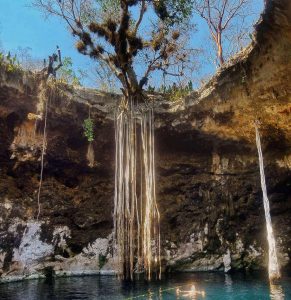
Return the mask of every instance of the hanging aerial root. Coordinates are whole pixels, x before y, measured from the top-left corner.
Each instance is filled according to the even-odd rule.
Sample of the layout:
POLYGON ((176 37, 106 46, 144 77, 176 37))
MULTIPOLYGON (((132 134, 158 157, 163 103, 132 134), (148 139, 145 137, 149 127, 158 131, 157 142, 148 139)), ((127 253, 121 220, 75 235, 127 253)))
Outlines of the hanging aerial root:
POLYGON ((153 109, 139 109, 132 98, 126 104, 121 106, 116 113, 115 124, 116 156, 114 210, 114 238, 118 261, 118 273, 121 278, 133 280, 134 272, 145 271, 147 279, 150 280, 153 272, 158 273, 159 279, 161 275, 160 244, 160 229, 159 224, 160 218, 156 201, 155 180, 154 137, 154 118, 153 109), (140 182, 137 182, 137 177, 141 178, 140 182), (136 130, 140 125, 140 131, 136 130), (140 151, 137 151, 139 146, 140 151))
POLYGON ((92 142, 89 142, 87 151, 86 158, 88 162, 88 166, 91 168, 93 168, 95 163, 95 157, 94 150, 92 142))
POLYGON ((37 220, 38 222, 39 218, 41 210, 40 198, 42 185, 43 178, 44 164, 44 157, 46 149, 47 143, 47 131, 46 133, 47 127, 47 123, 48 105, 48 100, 46 100, 45 107, 45 111, 44 115, 45 115, 44 121, 43 136, 42 146, 41 159, 41 165, 40 178, 38 191, 37 198, 38 211, 37 214, 37 220))
POLYGON ((280 278, 281 277, 279 267, 277 256, 276 245, 272 224, 271 220, 269 198, 268 200, 267 191, 265 179, 264 166, 262 150, 261 145, 260 136, 257 122, 255 122, 256 139, 256 143, 258 151, 260 169, 261 184, 262 190, 265 215, 267 232, 267 237, 269 249, 269 265, 268 263, 269 278, 271 282, 280 278))

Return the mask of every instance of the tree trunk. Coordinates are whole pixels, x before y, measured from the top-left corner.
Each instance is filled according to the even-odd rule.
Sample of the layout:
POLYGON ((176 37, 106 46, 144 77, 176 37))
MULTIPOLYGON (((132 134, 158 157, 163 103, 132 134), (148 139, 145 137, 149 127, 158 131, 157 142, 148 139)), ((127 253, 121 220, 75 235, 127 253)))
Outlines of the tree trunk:
POLYGON ((218 32, 217 35, 217 55, 219 62, 219 66, 222 66, 224 63, 223 50, 222 45, 221 32, 218 32))

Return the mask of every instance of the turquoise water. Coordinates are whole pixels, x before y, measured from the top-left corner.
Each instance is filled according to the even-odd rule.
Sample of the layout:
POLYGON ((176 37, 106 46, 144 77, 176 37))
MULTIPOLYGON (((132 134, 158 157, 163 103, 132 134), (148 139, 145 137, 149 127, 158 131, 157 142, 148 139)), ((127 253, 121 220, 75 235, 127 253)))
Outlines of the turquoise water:
POLYGON ((108 300, 123 299, 138 299, 142 300, 149 299, 153 300, 158 299, 172 300, 177 299, 191 299, 195 300, 204 299, 227 300, 234 299, 249 300, 272 299, 279 300, 286 299, 291 299, 291 277, 284 277, 280 284, 270 289, 267 278, 247 275, 229 275, 213 273, 202 273, 186 274, 182 273, 168 276, 159 282, 147 283, 140 279, 134 283, 123 283, 114 277, 100 276, 61 278, 49 281, 43 280, 34 280, 4 284, 0 284, 0 300, 56 300, 60 299, 73 300, 87 300, 104 299, 108 300), (194 284, 196 292, 192 289, 194 284), (180 292, 176 292, 179 288, 180 292))

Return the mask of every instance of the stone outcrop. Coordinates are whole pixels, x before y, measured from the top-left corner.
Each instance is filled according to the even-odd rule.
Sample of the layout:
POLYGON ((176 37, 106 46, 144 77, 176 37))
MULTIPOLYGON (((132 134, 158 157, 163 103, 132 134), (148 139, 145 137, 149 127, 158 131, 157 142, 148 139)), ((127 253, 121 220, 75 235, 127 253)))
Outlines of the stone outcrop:
MULTIPOLYGON (((285 269, 290 269, 291 247, 291 121, 291 3, 287 0, 268 1, 264 14, 256 27, 253 43, 224 67, 200 90, 189 95, 182 104, 171 103, 159 95, 151 95, 156 107, 156 141, 157 195, 161 218, 161 232, 164 270, 192 271, 246 269, 264 269, 267 264, 267 242, 257 154, 253 122, 257 119, 261 122, 261 131, 266 170, 268 190, 280 264, 285 269)), ((75 88, 50 81, 45 83, 39 74, 20 72, 12 74, 0 69, 0 267, 2 280, 11 280, 39 276, 103 273, 110 274, 114 269, 111 240, 114 185, 114 111, 120 96, 106 94, 89 89, 75 88), (95 122, 95 139, 93 146, 95 162, 90 164, 87 160, 88 143, 83 134, 82 123, 89 115, 89 106, 91 116, 95 122), (47 126, 47 144, 44 162, 44 175, 40 197, 41 213, 37 221, 37 192, 39 184, 41 151, 43 146, 45 103, 48 103, 47 126)))

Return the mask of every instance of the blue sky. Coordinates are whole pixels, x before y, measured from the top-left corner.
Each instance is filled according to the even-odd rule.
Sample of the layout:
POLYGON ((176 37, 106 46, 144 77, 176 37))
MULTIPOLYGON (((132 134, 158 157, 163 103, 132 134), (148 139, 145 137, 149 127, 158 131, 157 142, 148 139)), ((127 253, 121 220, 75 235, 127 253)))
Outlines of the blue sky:
MULTIPOLYGON (((31 47, 31 54, 34 58, 43 59, 48 57, 55 49, 56 45, 60 46, 63 56, 68 56, 72 58, 75 69, 81 68, 86 70, 92 66, 92 61, 88 58, 83 56, 76 51, 74 47, 74 40, 60 19, 54 18, 44 19, 43 15, 38 11, 30 7, 31 0, 0 0, 0 47, 6 51, 14 51, 19 47, 23 48, 27 47, 31 47)), ((198 31, 193 35, 192 46, 199 47, 208 41, 208 32, 204 22, 197 17, 194 20, 198 27, 198 31)), ((215 67, 210 62, 204 61, 199 72, 200 77, 215 71, 215 67)), ((263 4, 263 0, 253 0, 256 11, 258 12, 262 11, 263 4)), ((87 80, 83 83, 86 85, 92 85, 92 81, 87 80)))
POLYGON ((57 44, 61 47, 64 56, 71 56, 76 68, 81 67, 86 68, 89 62, 90 62, 88 58, 81 55, 73 48, 74 41, 64 25, 59 19, 55 18, 44 19, 43 15, 38 11, 30 7, 30 0, 0 0, 0 39, 2 47, 5 51, 14 51, 19 47, 30 47, 32 56, 39 59, 43 59, 46 58, 55 51, 57 44))

